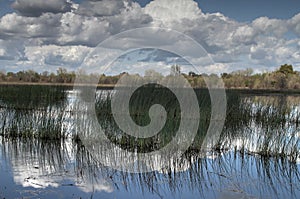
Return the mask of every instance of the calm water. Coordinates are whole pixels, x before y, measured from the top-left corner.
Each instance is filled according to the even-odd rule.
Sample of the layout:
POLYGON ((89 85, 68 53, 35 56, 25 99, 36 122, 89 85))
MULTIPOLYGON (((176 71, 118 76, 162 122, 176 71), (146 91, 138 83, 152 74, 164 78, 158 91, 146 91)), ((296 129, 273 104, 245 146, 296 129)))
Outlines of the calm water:
MULTIPOLYGON (((41 90, 26 91, 28 100, 17 100, 23 96, 14 97, 14 93, 8 95, 6 90, 2 88, 1 101, 0 172, 0 198, 210 198, 299 198, 300 194, 299 127, 298 123, 300 112, 299 107, 300 95, 269 94, 267 95, 234 93, 228 94, 228 111, 224 128, 218 146, 211 150, 204 152, 200 150, 203 131, 208 127, 205 119, 199 123, 199 131, 189 151, 179 160, 174 160, 162 170, 144 173, 129 173, 116 170, 106 167, 97 158, 95 151, 91 152, 83 143, 73 138, 77 131, 74 121, 78 115, 73 111, 77 101, 76 92, 69 90, 59 90, 60 96, 56 93, 54 98, 52 91, 45 95, 37 95, 41 90), (57 136, 45 139, 44 132, 49 133, 56 132, 57 136), (34 132, 37 136, 31 137, 29 132, 34 132), (37 102, 31 101, 38 98, 37 102)), ((98 103, 98 108, 103 111, 97 112, 99 123, 108 131, 107 136, 115 143, 128 150, 143 150, 155 144, 151 141, 140 142, 125 136, 116 126, 110 115, 105 103, 98 103)), ((168 141, 169 137, 163 134, 176 127, 176 123, 168 123, 168 126, 157 139, 168 141)), ((97 98, 104 102, 112 93, 106 90, 98 92, 97 98)), ((121 161, 125 160, 124 153, 107 154, 107 157, 114 157, 121 161)), ((135 121, 147 124, 147 117, 135 121)), ((156 147, 163 145, 161 140, 156 147)), ((138 105, 133 111, 140 110, 138 105)), ((176 117, 171 119, 176 122, 176 117)))

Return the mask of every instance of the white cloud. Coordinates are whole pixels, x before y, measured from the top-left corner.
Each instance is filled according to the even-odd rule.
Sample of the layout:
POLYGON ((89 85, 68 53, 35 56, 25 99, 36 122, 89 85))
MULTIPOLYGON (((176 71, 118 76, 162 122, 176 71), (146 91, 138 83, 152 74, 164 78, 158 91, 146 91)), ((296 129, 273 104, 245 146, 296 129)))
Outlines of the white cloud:
POLYGON ((100 16, 90 16, 80 15, 77 13, 67 13, 63 14, 61 18, 60 35, 57 40, 59 44, 63 45, 67 45, 71 44, 80 45, 95 46, 110 36, 121 32, 126 30, 140 27, 144 26, 148 24, 152 21, 151 17, 143 13, 141 7, 136 3, 132 3, 128 4, 124 4, 124 9, 120 11, 120 13, 116 15, 110 16, 98 17, 100 16))
POLYGON ((0 56, 4 56, 6 53, 5 49, 1 48, 0 49, 0 56))
POLYGON ((242 44, 249 44, 253 43, 254 39, 254 38, 256 35, 256 33, 253 27, 250 26, 245 24, 238 27, 237 28, 233 33, 231 36, 232 39, 234 43, 242 44))
POLYGON ((145 13, 146 13, 153 17, 154 19, 159 20, 163 22, 178 21, 184 19, 194 20, 198 18, 202 15, 202 13, 198 6, 199 5, 195 2, 190 0, 154 0, 156 1, 151 1, 145 8, 145 13))
MULTIPOLYGON (((116 0, 87 0, 78 5, 68 0, 39 1, 35 0, 17 0, 12 6, 20 14, 14 13, 8 14, 0 18, 0 40, 0 59, 12 59, 16 60, 28 58, 32 65, 46 66, 60 64, 68 66, 72 64, 76 65, 86 52, 85 46, 90 50, 100 42, 111 36, 130 29, 151 26, 168 28, 182 32, 190 36, 203 46, 215 61, 219 64, 224 64, 233 69, 236 65, 241 63, 246 67, 255 67, 279 65, 289 61, 300 63, 299 57, 300 39, 286 37, 286 34, 292 32, 300 37, 300 13, 287 20, 272 19, 265 17, 258 18, 249 23, 241 23, 227 17, 220 13, 203 13, 194 0, 153 0, 142 9, 137 3, 128 0, 124 1, 116 0), (70 51, 75 49, 77 58, 70 56, 70 51), (7 48, 9 43, 12 48, 7 48)), ((163 37, 148 37, 148 41, 142 40, 146 35, 140 34, 118 43, 127 46, 134 46, 152 44, 157 45, 161 44, 166 45, 166 41, 173 41, 176 48, 197 56, 196 52, 192 53, 185 42, 171 36, 163 37)))
POLYGON ((286 22, 288 22, 288 24, 293 32, 299 36, 300 36, 300 13, 296 15, 286 22))
POLYGON ((227 65, 223 63, 216 63, 214 64, 213 64, 209 66, 204 67, 203 72, 208 74, 212 73, 216 74, 220 74, 222 72, 227 72, 228 70, 228 65, 227 65))
POLYGON ((38 65, 43 66, 43 65, 64 66, 68 68, 74 68, 79 66, 85 57, 91 50, 91 48, 83 46, 63 46, 49 45, 46 45, 42 46, 34 46, 26 47, 25 52, 25 54, 28 59, 30 63, 38 65))
POLYGON ((253 28, 260 34, 271 35, 279 37, 282 37, 288 30, 287 23, 283 20, 274 19, 270 19, 266 17, 262 17, 255 19, 252 23, 253 28))
POLYGON ((275 55, 279 58, 287 58, 291 57, 293 53, 292 52, 291 53, 292 49, 287 47, 282 46, 276 49, 275 50, 275 55))
POLYGON ((29 38, 49 38, 56 37, 59 30, 61 14, 56 14, 48 13, 44 14, 39 17, 26 17, 15 14, 17 13, 12 13, 4 16, 0 19, 0 37, 6 37, 19 38, 23 37, 24 39, 29 38))
POLYGON ((101 41, 110 36, 108 31, 109 23, 106 21, 96 17, 88 17, 71 13, 66 13, 62 15, 60 22, 61 24, 59 30, 61 35, 57 39, 58 44, 63 45, 69 45, 71 44, 76 45, 80 45, 95 46, 101 41))
MULTIPOLYGON (((75 161, 76 157, 75 150, 73 146, 72 141, 66 140, 64 144, 64 149, 60 152, 64 155, 60 156, 55 156, 55 154, 47 154, 51 159, 50 163, 44 160, 43 154, 37 149, 23 150, 21 156, 12 154, 10 157, 10 162, 12 169, 13 181, 18 185, 25 187, 29 187, 39 189, 44 189, 52 187, 57 188, 63 186, 67 182, 74 183, 78 188, 80 190, 87 193, 99 192, 103 192, 110 193, 114 191, 114 188, 112 184, 106 180, 100 177, 97 178, 97 182, 91 180, 84 175, 80 179, 76 173, 75 168, 68 171, 68 175, 65 170, 60 168, 65 165, 67 171, 67 165, 75 165, 75 161), (63 158, 64 165, 61 165, 61 161, 56 158, 63 158)), ((20 148, 15 150, 21 150, 20 148)))
POLYGON ((140 5, 136 3, 130 3, 132 4, 127 4, 126 9, 122 10, 122 11, 119 15, 111 16, 113 17, 106 18, 109 23, 109 33, 112 35, 120 33, 120 32, 136 28, 144 27, 145 26, 149 26, 152 21, 152 17, 147 14, 146 15, 140 5))
POLYGON ((108 182, 102 179, 100 181, 94 184, 90 183, 87 183, 82 186, 80 183, 81 186, 78 186, 80 190, 81 190, 87 193, 91 193, 96 192, 94 191, 101 192, 112 193, 114 190, 113 186, 108 182))

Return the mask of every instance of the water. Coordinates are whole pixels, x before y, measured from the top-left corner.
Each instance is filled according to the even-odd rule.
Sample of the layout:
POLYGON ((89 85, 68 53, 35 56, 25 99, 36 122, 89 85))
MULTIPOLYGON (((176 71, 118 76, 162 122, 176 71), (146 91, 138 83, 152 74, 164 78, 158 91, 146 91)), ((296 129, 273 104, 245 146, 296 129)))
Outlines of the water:
POLYGON ((299 178, 299 166, 284 160, 269 158, 261 158, 256 156, 230 152, 220 154, 216 153, 206 157, 192 156, 190 162, 185 162, 186 166, 175 168, 171 171, 157 172, 138 174, 128 174, 103 167, 90 159, 85 151, 73 145, 71 141, 66 141, 59 146, 58 143, 42 143, 38 141, 28 142, 17 140, 18 141, 1 140, 1 176, 0 189, 1 197, 10 198, 91 198, 209 198, 234 198, 296 198, 300 195, 299 178))
MULTIPOLYGON (((76 105, 76 93, 68 89, 59 92, 67 93, 58 98, 41 97, 47 100, 34 106, 30 103, 14 103, 6 98, 1 98, 1 110, 0 163, 0 198, 210 198, 299 198, 300 194, 299 128, 298 122, 300 96, 293 94, 270 94, 266 95, 233 93, 228 94, 228 112, 223 132, 217 148, 205 152, 200 150, 203 131, 207 128, 207 122, 205 118, 200 123, 200 129, 191 148, 187 151, 182 159, 173 161, 162 170, 144 173, 129 173, 120 171, 104 166, 97 158, 95 151, 91 151, 81 141, 76 139, 76 129, 73 123, 77 115, 72 111, 76 105), (55 133, 66 136, 48 138, 47 133, 55 133), (35 129, 37 136, 21 133, 26 129, 30 132, 35 129), (28 104, 32 105, 28 111, 28 104)), ((98 113, 98 120, 108 132, 107 134, 113 142, 129 150, 141 150, 154 144, 151 140, 143 142, 133 140, 120 131, 111 119, 110 110, 106 110, 98 113)), ((163 130, 156 147, 163 145, 161 140, 165 141, 169 139, 163 132, 169 132, 176 124, 168 123, 169 127, 163 130)), ((120 161, 125 161, 124 153, 107 154, 107 157, 114 157, 120 161)), ((110 90, 98 91, 98 95, 104 100, 111 95, 110 90)), ((149 118, 144 117, 135 121, 146 124, 149 118)), ((105 103, 100 103, 99 107, 106 107, 105 103)), ((139 106, 131 111, 140 110, 139 106)))

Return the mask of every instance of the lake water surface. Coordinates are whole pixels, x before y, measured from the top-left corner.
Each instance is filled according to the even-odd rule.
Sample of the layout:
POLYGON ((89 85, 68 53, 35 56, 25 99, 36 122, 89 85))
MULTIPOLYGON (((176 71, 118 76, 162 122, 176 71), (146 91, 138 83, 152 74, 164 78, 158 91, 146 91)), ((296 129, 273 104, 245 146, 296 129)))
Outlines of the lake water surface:
MULTIPOLYGON (((266 94, 235 91, 228 91, 227 96, 228 103, 226 121, 218 145, 207 151, 200 150, 201 144, 209 123, 209 103, 199 103, 200 109, 204 114, 204 118, 200 121, 198 133, 192 145, 182 158, 173 160, 161 170, 139 173, 138 167, 135 174, 117 170, 104 166, 99 159, 95 151, 91 151, 77 136, 78 129, 74 123, 78 117, 78 113, 74 112, 74 107, 78 105, 78 92, 71 89, 49 88, 46 93, 44 88, 7 88, 3 87, 0 93, 1 106, 0 113, 1 120, 0 125, 0 198, 210 198, 300 198, 300 166, 299 155, 300 94, 270 93, 266 94)), ((98 90, 96 97, 96 112, 99 123, 105 129, 107 137, 115 144, 129 151, 147 152, 159 148, 172 138, 172 130, 177 128, 177 116, 167 121, 166 127, 159 136, 143 141, 134 139, 124 134, 115 123, 110 113, 109 102, 108 98, 115 94, 110 90, 98 90)), ((144 104, 134 104, 131 113, 137 123, 146 124, 149 119, 140 107, 148 107, 144 104)), ((126 161, 126 157, 123 153, 107 154, 107 158, 114 157, 118 162, 126 161)), ((165 103, 173 107, 170 111, 172 115, 176 115, 176 104, 165 103)), ((199 90, 199 99, 206 99, 205 91, 199 90)), ((79 113, 81 117, 86 113, 79 113)), ((154 159, 152 165, 157 164, 154 159)))

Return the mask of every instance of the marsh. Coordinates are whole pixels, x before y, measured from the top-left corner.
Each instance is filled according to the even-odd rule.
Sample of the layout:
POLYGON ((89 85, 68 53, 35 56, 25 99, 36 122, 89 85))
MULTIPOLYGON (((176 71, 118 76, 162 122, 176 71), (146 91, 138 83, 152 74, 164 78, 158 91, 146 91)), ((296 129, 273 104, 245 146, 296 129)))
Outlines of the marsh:
MULTIPOLYGON (((91 150, 81 139, 80 131, 88 132, 93 129, 88 119, 88 112, 84 112, 84 104, 81 100, 82 93, 70 87, 58 86, 0 86, 0 93, 0 144, 0 198, 143 198, 297 198, 300 193, 299 135, 300 113, 299 106, 300 94, 293 92, 288 93, 280 92, 252 92, 240 90, 226 90, 227 106, 225 124, 218 142, 208 150, 202 151, 201 146, 210 122, 211 110, 211 103, 208 90, 203 89, 195 89, 201 114, 197 134, 192 144, 184 154, 178 159, 173 159, 161 169, 149 172, 139 172, 138 166, 135 173, 117 170, 103 165, 96 152, 91 150), (77 127, 79 115, 81 119, 81 130, 77 127)), ((130 103, 130 115, 137 125, 144 126, 150 123, 149 108, 156 103, 163 104, 167 113, 167 119, 165 125, 158 134, 152 137, 143 139, 137 139, 123 132, 115 122, 110 105, 115 92, 109 89, 98 89, 95 95, 95 112, 98 123, 105 132, 106 137, 115 145, 127 151, 145 153, 160 149, 170 142, 175 135, 181 121, 180 115, 181 109, 175 97, 167 89, 148 86, 140 89, 132 97, 130 103)), ((126 161, 126 156, 121 153, 106 153, 107 158, 115 158, 118 162, 126 161)), ((105 146, 99 153, 106 154, 105 146)), ((158 163, 153 160, 148 162, 154 165, 158 163)))

